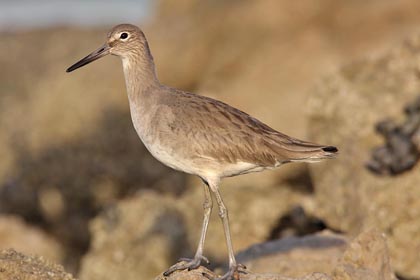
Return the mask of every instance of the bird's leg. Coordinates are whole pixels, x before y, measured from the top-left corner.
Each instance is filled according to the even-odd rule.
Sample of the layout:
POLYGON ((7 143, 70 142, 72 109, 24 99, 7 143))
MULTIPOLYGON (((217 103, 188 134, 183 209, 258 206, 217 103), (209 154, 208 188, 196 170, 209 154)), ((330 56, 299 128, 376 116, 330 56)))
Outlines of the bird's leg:
POLYGON ((197 259, 203 259, 208 263, 210 262, 204 257, 203 256, 203 251, 205 239, 211 214, 213 206, 212 197, 210 191, 210 189, 206 181, 204 181, 205 185, 204 189, 205 191, 205 199, 203 205, 204 211, 204 215, 202 228, 201 233, 199 244, 194 258, 197 259))
POLYGON ((205 197, 203 205, 204 211, 203 225, 202 226, 201 234, 197 250, 193 259, 183 258, 180 259, 179 262, 172 266, 166 271, 164 272, 164 276, 167 276, 177 270, 182 270, 186 269, 190 270, 195 269, 199 267, 202 261, 204 261, 209 265, 209 260, 203 256, 203 251, 205 239, 210 218, 213 205, 209 187, 206 181, 204 181, 205 184, 204 189, 205 197))
POLYGON ((239 264, 237 264, 234 253, 230 232, 228 213, 226 206, 225 206, 219 191, 217 185, 210 185, 211 189, 215 196, 218 204, 219 210, 219 215, 221 219, 223 224, 226 242, 227 247, 228 251, 229 263, 229 268, 227 273, 221 277, 216 280, 235 280, 239 279, 239 273, 245 273, 246 266, 239 264))

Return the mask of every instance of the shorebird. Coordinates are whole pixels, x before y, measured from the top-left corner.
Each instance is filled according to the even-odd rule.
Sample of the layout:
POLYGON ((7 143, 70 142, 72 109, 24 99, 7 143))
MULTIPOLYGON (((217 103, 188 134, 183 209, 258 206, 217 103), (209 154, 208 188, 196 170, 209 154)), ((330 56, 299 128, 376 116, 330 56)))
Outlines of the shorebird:
POLYGON ((198 268, 203 261, 208 262, 207 258, 203 256, 204 243, 212 209, 212 193, 216 199, 228 249, 229 270, 218 280, 239 279, 239 272, 245 272, 244 267, 236 262, 229 227, 228 212, 219 190, 220 181, 224 178, 274 168, 289 162, 313 162, 334 157, 338 151, 336 147, 317 144, 296 139, 279 132, 246 113, 218 100, 169 87, 161 84, 157 78, 154 61, 144 34, 138 27, 130 24, 122 24, 116 26, 108 33, 105 44, 67 69, 70 72, 109 54, 121 57, 132 121, 138 136, 152 155, 162 163, 176 170, 199 176, 204 183, 204 218, 197 250, 193 259, 182 259, 163 273, 167 276, 178 270, 198 268))

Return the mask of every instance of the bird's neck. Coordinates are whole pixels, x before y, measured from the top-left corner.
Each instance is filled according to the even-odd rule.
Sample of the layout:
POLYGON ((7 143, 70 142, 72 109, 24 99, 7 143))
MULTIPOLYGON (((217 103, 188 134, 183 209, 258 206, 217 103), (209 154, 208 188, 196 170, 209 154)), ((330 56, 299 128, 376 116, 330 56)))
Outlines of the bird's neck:
POLYGON ((145 53, 147 54, 133 54, 122 59, 125 79, 127 90, 128 95, 130 102, 139 102, 144 96, 148 96, 152 89, 160 86, 160 84, 156 74, 154 62, 150 52, 145 53))

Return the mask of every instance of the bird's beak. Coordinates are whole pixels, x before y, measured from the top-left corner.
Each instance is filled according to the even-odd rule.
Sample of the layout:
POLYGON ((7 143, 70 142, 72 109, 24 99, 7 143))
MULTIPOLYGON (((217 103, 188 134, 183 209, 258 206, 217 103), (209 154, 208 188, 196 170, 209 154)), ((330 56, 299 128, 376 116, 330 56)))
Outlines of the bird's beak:
POLYGON ((110 46, 106 43, 101 47, 82 59, 71 66, 66 70, 66 72, 70 72, 90 63, 110 53, 110 46))

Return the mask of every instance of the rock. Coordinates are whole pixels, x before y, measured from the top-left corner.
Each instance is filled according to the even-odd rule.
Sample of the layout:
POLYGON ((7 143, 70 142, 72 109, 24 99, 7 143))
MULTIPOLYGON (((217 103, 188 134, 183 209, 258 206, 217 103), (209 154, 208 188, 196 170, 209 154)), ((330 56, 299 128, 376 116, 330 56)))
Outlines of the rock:
POLYGON ((189 247, 185 244, 186 236, 184 221, 175 204, 175 199, 167 195, 163 195, 148 191, 140 193, 137 197, 127 199, 110 208, 94 220, 91 225, 92 239, 91 247, 88 253, 82 260, 81 270, 79 276, 81 280, 113 280, 122 279, 126 280, 143 279, 150 279, 164 268, 169 267, 178 254, 182 254, 189 247))
MULTIPOLYGON (((245 263, 250 273, 239 276, 241 280, 259 279, 304 280, 361 280, 396 280, 391 268, 389 257, 384 236, 376 230, 370 230, 363 233, 350 243, 341 235, 325 232, 300 238, 287 238, 271 242, 254 245, 238 255, 239 262, 245 263)), ((202 280, 209 279, 202 275, 204 273, 213 277, 218 275, 201 266, 198 270, 176 272, 168 277, 159 276, 154 280, 170 280, 187 279, 202 280)))
POLYGON ((387 248, 385 235, 376 230, 369 230, 361 234, 348 245, 348 247, 341 259, 339 264, 335 269, 333 273, 335 279, 343 279, 384 280, 395 280, 397 279, 394 274, 391 267, 389 254, 387 248))
POLYGON ((325 164, 311 165, 311 172, 314 183, 317 203, 312 213, 322 219, 331 227, 354 235, 369 227, 376 227, 387 235, 391 259, 398 274, 408 278, 419 278, 420 242, 420 199, 420 189, 418 185, 420 178, 420 164, 400 175, 391 177, 377 176, 366 169, 365 164, 369 159, 371 149, 382 144, 382 140, 375 132, 374 127, 377 122, 387 117, 394 119, 401 118, 403 106, 415 99, 420 90, 420 82, 418 74, 420 70, 420 37, 416 36, 388 54, 381 57, 355 62, 343 67, 335 74, 323 81, 313 94, 308 104, 311 138, 318 142, 336 145, 341 150, 338 159, 325 164))
POLYGON ((35 256, 27 256, 21 253, 19 253, 13 250, 4 250, 0 252, 0 280, 5 280, 75 280, 71 274, 65 272, 62 266, 54 264, 41 257, 35 256))
POLYGON ((64 254, 64 250, 59 242, 42 230, 26 223, 20 217, 11 215, 0 216, 0 250, 12 248, 23 253, 41 255, 47 259, 59 263, 63 262, 64 254))
MULTIPOLYGON (((81 280, 110 279, 137 279, 139 274, 145 277, 157 275, 162 269, 167 268, 176 262, 180 257, 192 257, 195 252, 201 229, 203 214, 202 206, 204 195, 202 182, 193 180, 197 185, 193 188, 189 188, 183 195, 176 198, 151 191, 144 191, 129 199, 123 200, 95 219, 91 226, 92 238, 92 245, 87 255, 83 258, 80 276, 81 280)), ((236 250, 241 250, 256 242, 262 242, 266 240, 282 215, 297 203, 302 201, 303 195, 293 191, 285 186, 281 187, 263 188, 240 186, 222 189, 222 193, 229 211, 233 243, 236 250)), ((225 263, 227 259, 227 252, 225 248, 225 239, 222 225, 218 216, 217 205, 214 201, 214 207, 205 245, 204 253, 214 265, 225 263)))
POLYGON ((321 233, 300 237, 290 237, 269 242, 254 245, 242 252, 238 254, 238 262, 242 263, 253 272, 260 273, 275 273, 291 277, 300 277, 315 272, 319 272, 331 275, 340 258, 348 246, 348 241, 344 236, 326 231, 321 233))
MULTIPOLYGON (((190 271, 183 271, 175 272, 171 275, 167 277, 161 276, 156 277, 155 280, 202 280, 215 279, 220 276, 216 274, 201 266, 198 269, 190 271)), ((296 278, 287 277, 275 274, 268 274, 250 273, 245 274, 241 274, 240 277, 241 280, 332 280, 332 278, 322 273, 315 273, 308 275, 302 277, 296 278)))

